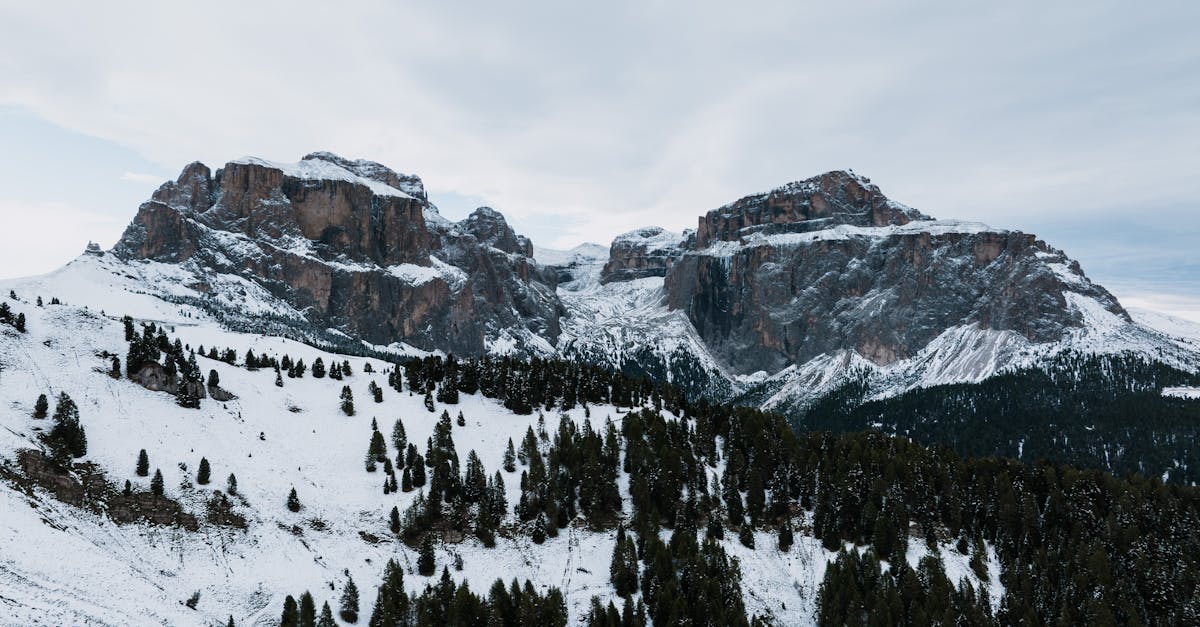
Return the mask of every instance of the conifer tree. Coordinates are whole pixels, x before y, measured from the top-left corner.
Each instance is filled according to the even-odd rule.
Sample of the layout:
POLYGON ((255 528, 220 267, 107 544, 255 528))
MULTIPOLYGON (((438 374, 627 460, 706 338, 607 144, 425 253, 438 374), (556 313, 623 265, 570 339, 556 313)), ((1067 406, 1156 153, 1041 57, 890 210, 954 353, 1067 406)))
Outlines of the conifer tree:
POLYGON ((226 627, 236 627, 235 622, 231 614, 226 624, 226 627))
POLYGON ((87 442, 85 430, 80 424, 78 408, 70 396, 63 392, 59 396, 53 417, 54 424, 50 431, 43 438, 46 443, 52 458, 57 464, 64 465, 69 463, 70 459, 84 456, 87 452, 87 442))
POLYGON ((432 540, 432 534, 426 533, 419 548, 418 563, 418 573, 424 576, 432 576, 436 569, 435 555, 432 540))
POLYGON ((207 383, 207 388, 219 388, 220 382, 219 373, 214 369, 210 369, 210 372, 208 376, 207 383))
POLYGON ((316 612, 315 603, 311 594, 306 590, 300 598, 299 607, 299 627, 316 627, 316 612))
POLYGON ((327 601, 323 603, 318 620, 317 619, 316 627, 338 627, 334 619, 329 603, 327 601))
POLYGON ((536 544, 542 544, 546 539, 548 523, 544 512, 539 512, 537 518, 535 519, 531 533, 531 540, 536 544))
POLYGON ((211 470, 210 465, 206 457, 203 456, 199 464, 196 482, 200 485, 207 485, 210 481, 210 476, 211 470))
POLYGON ((352 416, 355 414, 355 410, 353 400, 353 395, 349 386, 343 386, 340 397, 341 399, 341 409, 345 415, 352 416))
POLYGON ((150 484, 152 493, 157 496, 163 496, 164 492, 164 480, 160 469, 156 468, 150 484))
POLYGON ((507 445, 503 458, 503 468, 506 472, 513 473, 516 469, 516 456, 512 439, 509 437, 507 445))
POLYGON ((17 315, 15 320, 14 327, 18 332, 25 333, 26 331, 26 319, 25 314, 22 312, 17 315))
POLYGON ((114 379, 120 379, 122 375, 121 367, 121 363, 119 358, 114 355, 111 359, 111 366, 109 372, 109 376, 114 379))
POLYGON ((752 527, 748 524, 743 524, 739 532, 739 540, 743 546, 751 549, 755 548, 755 541, 752 527))
POLYGON ((124 485, 123 492, 124 496, 130 496, 132 493, 132 485, 130 481, 126 480, 124 485))
POLYGON ((786 522, 780 527, 778 539, 778 547, 780 551, 785 552, 789 551, 794 541, 793 532, 789 523, 786 522))
POLYGON ((359 595, 357 587, 354 582, 352 577, 347 573, 347 582, 344 587, 339 604, 339 614, 342 619, 349 623, 356 623, 358 619, 359 609, 359 595))
POLYGON ((284 606, 280 621, 280 627, 299 627, 299 611, 296 601, 291 595, 287 595, 285 599, 284 606))
POLYGON ((35 402, 33 418, 38 419, 42 419, 46 418, 48 410, 48 399, 44 393, 39 395, 35 402))
POLYGON ((427 410, 432 413, 436 411, 433 398, 428 390, 424 397, 424 404, 427 410))
POLYGON ((411 471, 411 467, 405 466, 402 472, 401 487, 401 491, 405 493, 411 492, 414 489, 411 471))
POLYGON ((317 379, 324 378, 326 374, 326 370, 324 362, 321 357, 317 357, 314 361, 312 367, 312 376, 317 379))
POLYGON ((413 487, 418 488, 422 487, 426 484, 427 478, 425 467, 424 459, 419 453, 416 457, 416 463, 411 466, 412 472, 412 483, 413 487))
POLYGON ((286 501, 287 508, 293 512, 297 512, 302 508, 295 488, 292 487, 286 501))
POLYGON ((276 387, 283 387, 284 383, 282 378, 280 369, 276 366, 275 373, 276 373, 275 384, 276 387))
POLYGON ((232 472, 227 479, 227 493, 231 495, 237 495, 238 485, 236 476, 232 472))
POLYGON ((383 403, 383 398, 382 390, 373 379, 368 385, 368 389, 373 398, 375 403, 383 403))
POLYGON ((390 529, 394 534, 398 534, 401 528, 398 508, 394 505, 390 513, 390 529))
POLYGON ((392 432, 392 443, 394 448, 397 452, 396 461, 396 468, 404 468, 404 456, 407 446, 407 435, 403 424, 401 420, 397 419, 394 424, 392 432))
MULTIPOLYGON (((133 321, 130 315, 125 315, 122 319, 124 330, 124 341, 129 342, 133 341, 135 337, 135 331, 133 321)), ((39 295, 39 306, 41 306, 40 299, 39 295)))

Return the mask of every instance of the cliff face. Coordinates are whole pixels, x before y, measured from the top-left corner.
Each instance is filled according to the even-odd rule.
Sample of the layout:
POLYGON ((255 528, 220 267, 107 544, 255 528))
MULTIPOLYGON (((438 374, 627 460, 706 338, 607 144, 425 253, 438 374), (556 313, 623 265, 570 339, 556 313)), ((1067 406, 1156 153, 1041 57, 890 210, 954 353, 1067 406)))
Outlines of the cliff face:
POLYGON ((978 224, 934 220, 889 200, 866 179, 842 172, 834 172, 729 204, 701 218, 694 247, 682 255, 666 275, 665 288, 670 308, 684 311, 713 354, 737 372, 773 371, 842 349, 851 349, 881 367, 913 356, 948 328, 966 325, 1018 333, 1032 342, 1054 342, 1085 323, 1080 313, 1067 304, 1071 292, 1096 300, 1107 310, 1129 319, 1110 293, 1088 281, 1076 263, 1030 234, 992 230, 978 224))
MULTIPOLYGON (((140 210, 113 252, 126 259, 145 259, 186 266, 201 291, 229 290, 225 276, 250 281, 289 305, 317 329, 331 329, 374 344, 405 343, 420 349, 472 355, 490 351, 574 355, 690 385, 697 391, 735 389, 738 375, 779 371, 833 355, 857 355, 870 364, 886 367, 913 357, 950 330, 1005 331, 1004 338, 990 338, 1011 353, 1019 343, 1054 343, 1087 326, 1084 308, 1103 310, 1127 322, 1129 317, 1109 293, 1086 278, 1076 263, 1032 235, 961 222, 936 220, 889 199, 867 179, 849 172, 833 172, 744 198, 703 215, 695 232, 673 233, 652 226, 616 237, 605 260, 563 253, 558 266, 537 263, 530 240, 516 233, 500 213, 484 206, 459 222, 446 221, 429 202, 420 179, 371 162, 315 153, 292 165, 249 158, 232 162, 214 173, 198 162, 187 166, 177 180, 164 184, 140 210)), ((996 356, 981 344, 947 348, 970 364, 970 377, 999 368, 996 356)))
POLYGON ((605 283, 651 277, 663 277, 682 253, 685 241, 692 236, 691 232, 683 234, 670 232, 658 227, 646 227, 616 237, 610 246, 610 256, 601 273, 601 281, 605 283))
POLYGON ((176 181, 164 184, 140 210, 113 251, 121 257, 187 264, 203 277, 210 273, 234 274, 253 280, 318 324, 376 344, 406 343, 421 349, 478 355, 504 330, 525 330, 552 345, 557 337, 559 308, 553 275, 532 261, 529 240, 515 234, 498 213, 484 208, 457 225, 442 219, 428 202, 419 178, 396 173, 378 163, 348 160, 326 153, 315 153, 294 164, 277 164, 255 159, 233 161, 213 174, 201 163, 190 164, 176 181))

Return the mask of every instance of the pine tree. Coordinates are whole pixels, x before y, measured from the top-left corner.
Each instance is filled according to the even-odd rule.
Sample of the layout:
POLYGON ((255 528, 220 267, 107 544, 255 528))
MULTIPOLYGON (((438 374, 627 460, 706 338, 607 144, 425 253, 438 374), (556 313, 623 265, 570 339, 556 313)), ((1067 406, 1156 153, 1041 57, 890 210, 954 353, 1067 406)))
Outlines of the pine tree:
POLYGON ((302 508, 295 488, 292 487, 286 501, 287 508, 293 512, 297 512, 302 508))
POLYGON ((376 461, 381 462, 386 460, 387 453, 385 440, 381 432, 377 430, 373 430, 369 444, 368 455, 376 461))
POLYGON ((228 620, 226 624, 226 627, 236 627, 236 625, 233 617, 230 615, 228 620))
POLYGON ((71 458, 78 458, 87 454, 87 443, 85 429, 80 425, 78 408, 70 396, 63 392, 59 396, 53 417, 54 424, 49 433, 42 438, 47 444, 52 460, 61 465, 69 464, 71 458))
POLYGON ((402 492, 407 493, 413 491, 413 482, 411 474, 411 468, 407 466, 402 470, 401 488, 402 492))
POLYGON ((338 627, 334 619, 329 603, 327 601, 323 603, 318 620, 317 619, 316 627, 338 627))
POLYGON ((780 551, 787 552, 794 542, 793 532, 790 525, 786 521, 781 527, 779 531, 778 542, 778 547, 780 551))
POLYGON ((46 396, 44 393, 39 395, 35 403, 33 415, 33 418, 38 419, 42 419, 46 418, 48 411, 48 401, 46 396))
POLYGON ((236 476, 232 472, 227 479, 227 493, 231 495, 237 495, 238 485, 236 476))
POLYGON ((283 387, 284 385, 280 370, 277 366, 276 371, 275 387, 283 387))
POLYGON ((355 410, 353 400, 353 395, 349 386, 343 386, 340 397, 341 399, 341 409, 345 415, 352 416, 355 414, 355 410))
POLYGON ((299 612, 296 601, 291 595, 287 595, 285 600, 280 622, 280 627, 299 627, 299 612))
POLYGON ((506 472, 513 473, 516 469, 516 456, 512 439, 509 438, 503 458, 503 468, 506 472))
POLYGON ((748 524, 743 524, 739 532, 739 540, 743 546, 751 549, 755 548, 755 541, 752 527, 748 524))
POLYGON ((397 468, 404 468, 404 454, 407 447, 407 438, 405 429, 401 420, 397 419, 394 424, 392 432, 392 443, 394 448, 397 452, 396 463, 397 468))
POLYGON ((313 363, 312 368, 312 376, 317 379, 324 378, 326 374, 326 370, 324 362, 321 357, 317 357, 313 363))
POLYGON ((432 413, 436 411, 433 398, 428 390, 424 397, 424 404, 427 410, 432 413))
MULTIPOLYGON (((133 341, 135 337, 135 332, 133 320, 129 315, 125 315, 122 319, 124 330, 124 341, 129 342, 133 341)), ((41 306, 41 299, 39 295, 39 306, 41 306)))
POLYGON ((200 485, 206 485, 209 483, 211 470, 208 460, 203 456, 199 464, 196 482, 200 485))
POLYGON ((207 388, 219 388, 220 383, 219 373, 214 369, 210 369, 210 372, 208 376, 207 383, 207 388))
POLYGON ((164 492, 164 480, 160 469, 156 468, 150 484, 152 493, 157 496, 163 496, 164 492))
POLYGON ((548 522, 544 512, 539 512, 532 529, 531 534, 531 540, 536 544, 542 544, 546 538, 548 522))
POLYGON ((132 493, 132 485, 130 481, 126 479, 124 486, 123 492, 124 496, 130 496, 132 493))
POLYGON ((357 622, 359 611, 359 597, 358 590, 352 578, 347 572, 347 582, 343 590, 339 603, 340 607, 339 612, 340 617, 345 621, 351 623, 357 622))
POLYGON ((431 576, 435 573, 436 567, 434 548, 431 534, 426 533, 419 548, 418 563, 418 573, 424 576, 431 576))
POLYGON ((122 375, 121 367, 121 363, 119 358, 114 355, 111 359, 111 365, 109 373, 109 376, 114 379, 120 379, 122 375))
POLYGON ((316 611, 314 599, 308 591, 305 591, 300 598, 299 607, 299 627, 316 627, 316 611))
POLYGON ((23 312, 18 314, 14 323, 14 327, 18 332, 25 333, 26 331, 26 318, 23 312))
POLYGON ((373 379, 369 384, 368 389, 373 398, 375 403, 383 403, 383 397, 382 390, 373 379))

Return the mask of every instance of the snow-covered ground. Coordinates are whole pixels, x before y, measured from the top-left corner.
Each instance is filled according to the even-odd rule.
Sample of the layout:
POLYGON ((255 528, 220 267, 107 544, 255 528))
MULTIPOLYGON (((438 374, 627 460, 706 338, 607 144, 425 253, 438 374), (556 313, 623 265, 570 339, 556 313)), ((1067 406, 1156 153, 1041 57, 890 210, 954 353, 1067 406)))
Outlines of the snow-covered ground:
MULTIPOLYGON (((490 473, 498 469, 507 439, 517 440, 538 417, 513 415, 493 400, 464 394, 459 404, 427 411, 421 398, 386 387, 386 362, 328 354, 287 339, 226 331, 199 309, 167 302, 138 291, 144 280, 166 281, 164 267, 153 264, 116 269, 100 257, 87 256, 45 277, 0 282, 0 298, 27 317, 28 334, 0 329, 0 459, 12 463, 18 449, 34 447, 50 421, 31 418, 36 395, 66 392, 77 402, 88 439, 87 461, 94 462, 118 485, 129 479, 142 491, 149 482, 133 472, 139 449, 147 449, 152 469, 162 469, 167 493, 202 520, 208 490, 224 488, 228 474, 236 474, 240 496, 235 509, 250 522, 246 531, 201 524, 199 532, 142 524, 118 525, 105 517, 65 505, 36 489, 30 495, 0 484, 0 625, 214 625, 232 615, 239 625, 274 625, 286 596, 311 591, 319 604, 328 599, 335 610, 347 570, 359 586, 364 616, 369 613, 384 562, 393 557, 405 567, 407 584, 414 592, 430 581, 415 572, 416 553, 392 538, 387 517, 393 505, 403 511, 416 494, 382 494, 383 472, 369 473, 362 467, 374 419, 387 437, 396 418, 404 421, 409 440, 422 449, 443 408, 464 414, 467 426, 453 426, 453 436, 461 458, 474 449, 490 473), (108 376, 102 350, 125 356, 121 315, 165 325, 173 336, 194 347, 201 345, 304 359, 349 360, 355 374, 342 381, 304 377, 275 387, 273 370, 251 371, 201 357, 201 371, 217 370, 222 386, 238 396, 230 402, 204 400, 199 410, 178 408, 172 397, 108 376), (343 384, 354 390, 357 414, 348 418, 339 409, 339 393, 343 384), (201 456, 212 464, 212 485, 192 485, 201 456), (304 508, 295 514, 284 506, 289 489, 295 488, 304 508), (384 403, 373 403, 366 387, 372 379, 384 388, 384 403), (182 603, 197 590, 202 595, 195 611, 182 603), (39 295, 48 305, 35 307, 39 295), (7 299, 11 288, 20 300, 7 299)), ((576 621, 594 596, 613 598, 607 575, 614 534, 573 528, 539 546, 525 536, 499 537, 496 548, 486 549, 474 539, 438 547, 438 570, 461 555, 464 568, 451 574, 482 592, 496 577, 530 579, 539 587, 560 586, 576 621)), ((773 535, 762 533, 751 551, 730 538, 724 545, 741 562, 748 611, 772 615, 782 624, 812 624, 818 590, 827 562, 835 556, 801 533, 789 554, 776 551, 773 535)), ((622 420, 622 410, 609 406, 590 407, 592 425, 622 420)), ((519 496, 519 473, 505 475, 509 507, 519 496)), ((991 598, 998 600, 998 565, 992 564, 991 598)), ((948 572, 980 585, 969 571, 953 570, 947 557, 948 572)), ((573 421, 585 420, 583 407, 567 413, 573 421)), ((552 430, 558 415, 545 416, 552 430)))

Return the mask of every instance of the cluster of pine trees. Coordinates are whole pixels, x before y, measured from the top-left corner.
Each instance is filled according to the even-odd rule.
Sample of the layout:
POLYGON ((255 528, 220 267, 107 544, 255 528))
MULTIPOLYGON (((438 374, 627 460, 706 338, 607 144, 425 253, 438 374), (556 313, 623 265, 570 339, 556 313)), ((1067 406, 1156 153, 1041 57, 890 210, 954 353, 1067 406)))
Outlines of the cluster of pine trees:
POLYGON ((1134 474, 1162 476, 1169 482, 1194 486, 1200 479, 1200 402, 1162 396, 1163 387, 1200 384, 1195 375, 1134 355, 1095 355, 1063 354, 1048 366, 1011 371, 975 384, 958 384, 916 389, 892 398, 863 402, 869 391, 865 380, 854 381, 814 405, 793 423, 801 430, 857 431, 874 428, 929 444, 947 444, 965 456, 999 455, 1033 461, 1041 459, 1128 476, 1134 474))
POLYGON ((503 627, 543 626, 548 627, 566 627, 568 618, 564 596, 559 589, 552 587, 543 594, 537 592, 528 580, 522 586, 514 579, 507 588, 499 578, 494 582, 485 597, 475 594, 467 582, 456 584, 445 567, 438 583, 426 586, 420 594, 408 594, 404 587, 403 572, 395 560, 388 560, 368 624, 371 627, 430 627, 480 625, 503 627))
POLYGON ((20 333, 26 333, 26 317, 22 311, 14 315, 8 303, 4 302, 0 302, 0 323, 11 326, 20 333))
MULTIPOLYGON (((196 352, 185 346, 177 338, 172 342, 163 327, 151 323, 143 325, 141 334, 137 333, 132 320, 129 316, 124 316, 125 338, 128 343, 128 349, 126 359, 126 373, 129 378, 135 378, 147 364, 158 364, 161 357, 163 370, 168 386, 175 386, 177 402, 181 407, 198 408, 205 383, 199 366, 196 359, 196 352)), ((113 367, 118 370, 116 362, 113 367)))

